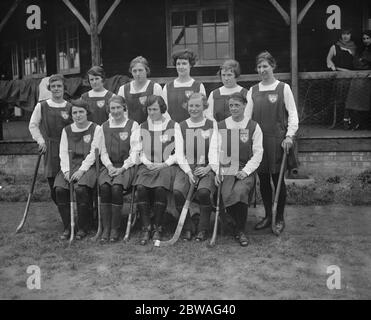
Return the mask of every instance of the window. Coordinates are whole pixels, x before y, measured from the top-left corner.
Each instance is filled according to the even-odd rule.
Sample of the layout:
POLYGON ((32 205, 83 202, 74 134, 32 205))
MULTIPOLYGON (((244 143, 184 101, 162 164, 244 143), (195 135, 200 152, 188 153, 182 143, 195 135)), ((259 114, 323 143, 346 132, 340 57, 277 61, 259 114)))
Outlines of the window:
POLYGON ((57 66, 58 72, 63 74, 78 73, 80 72, 79 46, 79 36, 78 31, 79 31, 77 22, 72 24, 66 25, 58 28, 57 35, 57 66))
POLYGON ((194 0, 190 1, 178 0, 168 0, 167 5, 167 25, 168 47, 168 64, 171 65, 171 54, 175 51, 186 48, 192 49, 198 56, 198 65, 218 65, 226 59, 234 57, 233 11, 232 1, 210 0, 194 0))
POLYGON ((12 75, 13 79, 19 79, 19 74, 18 57, 18 46, 15 44, 14 43, 11 47, 11 55, 12 71, 12 75))
MULTIPOLYGON (((42 77, 46 75, 46 55, 45 42, 40 35, 40 37, 36 37, 26 42, 23 46, 23 74, 25 78, 34 77, 42 77)), ((12 62, 13 60, 13 53, 12 55, 12 62)))

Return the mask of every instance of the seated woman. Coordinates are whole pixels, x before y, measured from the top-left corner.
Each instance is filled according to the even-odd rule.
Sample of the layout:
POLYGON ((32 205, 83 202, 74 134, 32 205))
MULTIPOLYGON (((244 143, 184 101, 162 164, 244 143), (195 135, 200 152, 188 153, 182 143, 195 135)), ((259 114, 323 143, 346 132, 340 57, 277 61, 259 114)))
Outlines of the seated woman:
POLYGON ((190 76, 191 68, 196 64, 196 54, 192 51, 188 49, 184 49, 173 53, 172 58, 173 65, 176 67, 178 77, 169 83, 166 84, 163 89, 163 97, 165 102, 168 107, 168 113, 173 120, 179 123, 188 118, 189 115, 187 111, 187 100, 190 95, 195 92, 200 92, 206 95, 206 92, 203 84, 190 76))
POLYGON ((100 125, 108 119, 109 114, 109 110, 108 101, 114 94, 110 91, 104 88, 105 74, 104 69, 99 66, 93 66, 87 73, 89 83, 92 89, 81 96, 81 98, 89 104, 90 114, 87 119, 100 125))
POLYGON ((130 189, 134 176, 134 166, 137 161, 138 142, 133 140, 132 134, 135 130, 139 129, 139 125, 133 120, 126 118, 126 104, 124 98, 120 96, 113 96, 109 101, 109 105, 111 118, 102 124, 101 150, 101 160, 104 166, 101 170, 98 182, 99 184, 101 200, 101 215, 103 230, 101 238, 101 242, 106 242, 110 239, 111 242, 116 242, 119 237, 119 230, 121 223, 123 200, 123 191, 130 189))
POLYGON ((255 180, 255 172, 259 166, 263 156, 262 137, 262 132, 258 124, 245 116, 245 110, 247 101, 242 93, 233 93, 228 101, 231 116, 224 120, 218 123, 218 141, 220 160, 222 178, 218 174, 215 179, 218 186, 222 179, 221 194, 222 200, 228 214, 234 219, 236 227, 236 240, 243 246, 248 246, 248 239, 245 234, 245 228, 247 216, 249 200, 249 194, 254 186, 255 180))
MULTIPOLYGON (((367 115, 371 108, 371 82, 370 77, 364 78, 353 78, 351 82, 346 102, 345 111, 349 118, 349 122, 345 129, 359 130, 362 129, 367 129, 367 125, 369 125, 369 115, 367 115)), ((371 30, 367 30, 362 33, 362 39, 364 47, 362 52, 357 57, 355 65, 355 68, 361 70, 371 70, 371 30)))
MULTIPOLYGON (((228 59, 221 65, 217 74, 220 76, 223 86, 216 89, 211 92, 208 99, 208 107, 205 111, 205 115, 210 119, 214 119, 219 122, 230 116, 229 108, 228 103, 228 99, 230 95, 236 92, 241 92, 246 98, 248 90, 244 88, 237 84, 237 80, 241 73, 240 65, 238 61, 232 59, 228 59)), ((247 115, 245 116, 251 117, 251 115, 247 115)), ((246 113, 248 110, 246 108, 246 113)))
POLYGON ((176 146, 182 142, 179 125, 172 120, 164 117, 166 110, 166 104, 161 96, 150 95, 147 99, 146 106, 149 119, 140 125, 141 157, 140 159, 142 163, 139 168, 136 180, 132 185, 136 185, 136 196, 137 206, 141 218, 143 233, 141 241, 141 245, 146 245, 150 239, 151 231, 151 223, 150 208, 152 208, 154 215, 154 221, 152 241, 160 240, 162 230, 163 218, 167 205, 167 200, 168 194, 172 189, 177 169, 176 162, 177 157, 176 152, 182 152, 181 148, 176 146))
MULTIPOLYGON (((178 163, 185 160, 185 164, 191 168, 184 171, 178 170, 174 184, 174 196, 177 209, 180 213, 184 204, 190 185, 189 176, 193 175, 193 180, 198 179, 197 188, 194 199, 198 201, 200 208, 200 218, 197 230, 196 241, 203 241, 207 239, 210 222, 210 216, 212 209, 212 204, 211 200, 215 191, 215 174, 213 170, 217 170, 217 126, 216 122, 206 118, 203 113, 208 106, 206 96, 200 93, 193 93, 189 98, 187 105, 188 112, 190 116, 187 120, 181 122, 180 126, 184 143, 184 159, 178 159, 178 163), (213 139, 214 143, 210 143, 213 139)), ((188 212, 184 225, 183 240, 191 240, 192 236, 192 221, 188 212)))
POLYGON ((91 225, 93 212, 92 207, 92 190, 96 184, 95 157, 95 149, 99 147, 100 126, 87 120, 90 111, 87 102, 83 100, 76 100, 71 102, 70 116, 72 117, 73 123, 65 127, 62 131, 59 154, 61 171, 57 174, 54 185, 56 192, 56 197, 57 203, 64 225, 64 232, 61 239, 68 239, 70 232, 70 213, 69 204, 70 200, 69 185, 70 181, 74 181, 77 206, 78 222, 78 231, 76 235, 76 239, 81 239, 85 237, 91 225))

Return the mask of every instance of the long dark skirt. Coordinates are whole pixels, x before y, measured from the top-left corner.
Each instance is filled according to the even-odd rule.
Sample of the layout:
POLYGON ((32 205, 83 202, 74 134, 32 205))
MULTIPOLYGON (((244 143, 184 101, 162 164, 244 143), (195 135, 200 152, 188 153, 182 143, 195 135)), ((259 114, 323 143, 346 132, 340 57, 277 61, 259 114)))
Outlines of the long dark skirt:
MULTIPOLYGON (((97 180, 95 167, 91 167, 88 171, 83 174, 79 181, 74 184, 76 186, 86 186, 93 189, 95 187, 96 181, 97 180)), ((66 181, 62 172, 61 170, 57 175, 54 184, 54 188, 56 187, 60 187, 64 189, 69 189, 69 185, 68 181, 66 181)))
POLYGON ((239 202, 242 202, 249 205, 249 195, 250 191, 254 188, 255 179, 255 175, 251 175, 241 180, 237 179, 235 176, 229 175, 224 177, 222 185, 221 194, 224 206, 225 207, 229 207, 239 202))
POLYGON ((133 185, 142 185, 149 188, 162 187, 169 191, 172 191, 176 173, 178 166, 174 165, 154 171, 150 170, 143 164, 139 166, 136 180, 134 181, 133 185))

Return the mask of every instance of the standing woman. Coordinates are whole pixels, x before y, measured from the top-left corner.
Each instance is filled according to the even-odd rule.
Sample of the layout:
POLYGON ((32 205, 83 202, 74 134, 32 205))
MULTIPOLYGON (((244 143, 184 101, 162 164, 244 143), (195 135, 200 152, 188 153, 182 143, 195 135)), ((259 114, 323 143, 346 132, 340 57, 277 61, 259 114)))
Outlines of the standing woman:
MULTIPOLYGON (((245 232, 249 201, 249 196, 250 192, 254 187, 256 177, 255 172, 259 166, 263 155, 262 141, 263 137, 260 127, 257 123, 246 116, 245 112, 247 101, 241 92, 237 92, 232 94, 228 100, 229 108, 231 116, 218 123, 218 140, 220 165, 222 166, 221 174, 223 175, 223 180, 221 188, 221 197, 226 211, 232 218, 235 222, 236 228, 235 232, 235 237, 241 246, 247 246, 249 242, 245 232)), ((215 180, 218 185, 222 182, 218 174, 215 180)))
POLYGON ((142 163, 139 168, 136 180, 133 184, 136 185, 136 191, 137 207, 140 213, 143 233, 140 241, 141 245, 146 245, 150 238, 152 229, 151 225, 150 208, 152 208, 154 214, 153 241, 160 240, 162 230, 163 218, 167 205, 167 198, 168 194, 172 189, 177 168, 176 164, 177 156, 175 152, 182 152, 182 145, 178 146, 182 141, 179 125, 172 120, 164 117, 166 110, 166 104, 161 96, 150 95, 146 102, 149 119, 143 123, 140 127, 141 155, 140 159, 142 163))
POLYGON ((133 75, 133 81, 124 85, 119 88, 118 95, 123 96, 127 104, 128 110, 128 118, 133 120, 140 124, 147 120, 147 116, 146 101, 149 95, 155 95, 162 96, 162 89, 160 85, 146 78, 150 75, 150 70, 149 65, 147 59, 141 56, 139 56, 135 58, 130 62, 129 72, 133 75))
MULTIPOLYGON (((345 28, 341 30, 341 34, 339 40, 335 44, 331 46, 327 56, 327 67, 333 71, 349 71, 354 69, 354 57, 357 49, 355 44, 352 40, 352 30, 349 28, 345 28)), ((345 109, 345 104, 349 88, 349 83, 348 79, 341 78, 335 79, 334 88, 335 92, 334 97, 337 105, 339 105, 339 110, 344 110, 343 122, 343 126, 345 130, 350 129, 350 117, 349 110, 345 109)), ((334 123, 336 123, 336 119, 334 119, 334 123)))
POLYGON ((93 213, 92 204, 92 192, 96 182, 95 161, 95 149, 99 147, 100 126, 87 120, 89 113, 89 107, 86 101, 81 99, 73 101, 70 113, 74 122, 63 129, 60 144, 60 164, 61 170, 56 177, 54 185, 56 189, 57 202, 64 226, 64 232, 60 239, 68 239, 70 232, 70 210, 69 205, 70 201, 69 182, 74 180, 74 186, 77 204, 78 222, 78 231, 76 235, 76 239, 81 239, 85 237, 91 225, 93 213), (72 154, 68 153, 71 149, 72 154), (70 162, 72 166, 70 169, 70 162))
POLYGON ((111 118, 102 124, 101 153, 101 159, 104 166, 101 170, 99 178, 99 184, 101 200, 101 216, 103 228, 103 232, 101 238, 101 242, 106 242, 110 239, 111 243, 117 241, 119 236, 119 228, 121 224, 122 209, 123 203, 123 191, 130 189, 134 176, 133 167, 137 161, 137 152, 138 142, 134 141, 132 133, 139 128, 138 124, 133 120, 129 119, 125 116, 127 110, 124 98, 120 96, 114 96, 109 101, 111 118))
MULTIPOLYGON (((263 80, 248 91, 248 108, 252 109, 252 119, 260 125, 263 133, 263 143, 264 153, 263 158, 258 170, 261 192, 265 210, 265 218, 255 226, 256 230, 266 228, 271 226, 272 218, 272 196, 271 177, 277 190, 277 187, 281 161, 283 156, 283 152, 288 152, 293 145, 293 140, 298 128, 298 116, 295 101, 289 85, 280 81, 276 80, 273 73, 276 66, 276 61, 270 53, 266 51, 259 54, 256 59, 257 71, 263 80)), ((283 178, 282 182, 278 202, 276 229, 278 233, 282 232, 285 226, 284 219, 284 210, 286 199, 286 186, 283 178)))
POLYGON ((60 170, 59 149, 60 141, 63 128, 72 122, 69 111, 71 104, 64 100, 65 78, 60 74, 57 74, 50 76, 47 89, 51 91, 52 97, 44 101, 40 102, 36 105, 31 117, 29 125, 29 130, 33 138, 38 144, 40 152, 44 153, 45 177, 46 175, 51 192, 51 197, 56 204, 56 197, 54 187, 54 181, 57 174, 60 170))
MULTIPOLYGON (((218 74, 220 76, 223 86, 212 91, 209 96, 208 101, 208 108, 205 112, 206 116, 211 119, 215 119, 218 123, 231 115, 229 110, 228 99, 230 95, 236 92, 241 92, 244 97, 246 97, 248 90, 244 88, 237 84, 237 79, 241 73, 240 65, 238 61, 231 59, 225 61, 220 67, 218 74)), ((251 117, 251 114, 246 116, 251 117)))
MULTIPOLYGON (((371 82, 370 75, 365 78, 353 78, 351 82, 346 102, 345 111, 349 113, 350 121, 350 128, 354 130, 365 129, 367 128, 367 121, 370 121, 366 113, 370 111, 371 105, 371 82)), ((367 30, 362 33, 362 39, 364 47, 363 51, 359 55, 356 60, 355 67, 359 70, 371 70, 371 30, 367 30)))
POLYGON ((92 89, 81 96, 82 99, 86 101, 89 105, 90 113, 88 120, 96 123, 100 125, 108 119, 109 113, 109 108, 108 101, 114 94, 110 91, 104 88, 104 82, 106 78, 105 73, 103 68, 99 66, 93 66, 87 73, 89 83, 92 89))
MULTIPOLYGON (((190 186, 190 175, 192 181, 199 178, 197 190, 194 198, 199 203, 200 211, 200 220, 197 230, 196 241, 203 241, 207 239, 210 222, 210 216, 212 209, 212 200, 215 190, 215 170, 217 170, 217 143, 211 143, 212 140, 217 141, 217 126, 216 122, 206 118, 203 111, 208 107, 206 96, 201 93, 193 93, 189 98, 187 105, 188 112, 190 117, 180 123, 184 148, 184 158, 178 160, 179 165, 184 162, 185 171, 178 170, 175 180, 173 190, 177 211, 181 212, 183 206, 190 186)), ((192 221, 188 212, 184 225, 183 240, 191 240, 192 236, 192 221)))
POLYGON ((173 120, 179 123, 187 119, 189 116, 187 109, 187 101, 191 93, 200 92, 206 96, 206 92, 204 86, 201 82, 197 81, 190 76, 191 68, 196 64, 196 56, 193 51, 187 49, 186 49, 173 53, 172 58, 173 65, 175 66, 178 74, 177 78, 164 86, 163 93, 163 97, 165 102, 168 107, 168 113, 173 120))

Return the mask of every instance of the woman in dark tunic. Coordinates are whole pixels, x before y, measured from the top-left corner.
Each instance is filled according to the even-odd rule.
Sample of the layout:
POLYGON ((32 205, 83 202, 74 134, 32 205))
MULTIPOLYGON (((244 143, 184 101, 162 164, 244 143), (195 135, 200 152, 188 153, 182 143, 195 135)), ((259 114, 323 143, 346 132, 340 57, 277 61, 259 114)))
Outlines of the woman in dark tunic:
POLYGON ((39 150, 44 153, 45 175, 48 181, 50 187, 52 200, 56 203, 56 198, 54 186, 54 181, 57 174, 60 170, 59 148, 62 130, 67 125, 73 123, 69 112, 72 105, 63 99, 65 84, 65 78, 61 74, 56 74, 49 77, 48 91, 49 89, 53 95, 50 99, 40 102, 36 105, 30 120, 29 129, 34 140, 36 140, 39 146, 39 150))
MULTIPOLYGON (((241 246, 247 246, 249 242, 246 236, 245 231, 249 200, 249 195, 255 184, 255 172, 259 166, 263 155, 262 138, 262 133, 258 124, 254 121, 245 116, 245 111, 247 100, 240 91, 231 95, 228 101, 229 108, 231 116, 218 123, 218 134, 219 156, 221 168, 221 174, 223 178, 221 193, 222 202, 227 212, 235 222, 236 228, 235 238, 239 242, 241 246)), ((216 175, 216 182, 219 186, 220 180, 219 175, 216 175)))
POLYGON ((90 113, 88 120, 96 123, 100 125, 108 119, 109 113, 109 108, 108 101, 114 94, 110 91, 104 88, 105 75, 104 68, 97 66, 93 66, 87 73, 88 79, 92 89, 81 96, 82 99, 86 101, 89 105, 90 113))
POLYGON ((166 105, 162 97, 152 95, 147 98, 146 107, 149 115, 149 119, 140 125, 141 157, 140 159, 142 164, 139 167, 137 177, 133 185, 136 185, 136 191, 137 207, 140 213, 142 225, 143 233, 141 241, 141 245, 146 245, 150 239, 152 228, 153 230, 152 241, 160 240, 163 226, 163 216, 166 210, 168 193, 172 191, 176 170, 177 172, 175 148, 179 140, 181 141, 181 134, 179 125, 172 120, 164 117, 166 110, 166 105), (152 208, 154 218, 153 229, 151 223, 150 208, 152 208))
POLYGON ((54 185, 56 189, 56 194, 57 202, 64 226, 64 231, 61 239, 68 239, 70 232, 70 211, 69 204, 70 200, 69 185, 70 180, 74 182, 74 188, 76 196, 78 220, 78 231, 76 235, 76 239, 81 239, 85 237, 88 231, 91 226, 93 213, 92 202, 92 190, 95 186, 97 179, 95 165, 95 149, 99 147, 100 126, 87 120, 89 113, 89 106, 83 99, 72 101, 70 113, 74 122, 63 129, 60 144, 60 164, 61 170, 56 177, 54 185), (71 155, 68 150, 72 151, 71 155))
POLYGON ((134 79, 130 82, 125 84, 119 88, 118 95, 123 96, 127 104, 128 110, 128 118, 133 120, 140 124, 147 120, 146 99, 151 95, 155 95, 162 96, 162 89, 160 85, 147 78, 150 74, 149 64, 146 58, 139 56, 130 61, 129 71, 132 75, 134 79))
POLYGON ((111 242, 117 241, 119 236, 119 230, 121 223, 123 200, 123 191, 130 190, 134 175, 134 166, 137 161, 137 142, 132 139, 132 132, 139 129, 138 124, 125 116, 126 108, 126 104, 124 98, 120 96, 114 96, 109 101, 111 118, 102 124, 101 151, 101 160, 104 166, 101 170, 98 182, 99 184, 101 200, 101 215, 103 230, 101 238, 101 242, 107 242, 109 238, 111 242))
POLYGON ((196 64, 196 56, 192 50, 185 49, 173 53, 172 58, 173 65, 176 67, 178 77, 164 86, 163 93, 163 97, 165 102, 168 107, 168 113, 173 120, 179 123, 187 119, 189 116, 187 109, 187 101, 190 95, 195 92, 200 92, 206 95, 204 85, 190 76, 191 68, 196 64))
MULTIPOLYGON (((272 190, 270 181, 272 177, 275 188, 277 188, 279 174, 281 161, 283 156, 283 152, 288 152, 293 145, 293 140, 298 127, 298 118, 295 101, 291 90, 288 84, 279 81, 275 79, 273 71, 276 66, 275 60, 269 52, 263 52, 256 57, 257 71, 263 80, 248 91, 248 108, 252 109, 252 119, 260 125, 263 133, 263 141, 264 155, 258 170, 261 192, 265 210, 265 218, 255 226, 257 230, 271 226, 272 216, 272 190)), ((282 232, 285 226, 284 219, 284 210, 286 198, 286 187, 283 179, 279 196, 278 203, 276 226, 277 233, 282 232)))
MULTIPOLYGON (((189 175, 193 175, 193 180, 198 179, 197 188, 194 198, 199 203, 200 211, 200 220, 197 230, 196 241, 203 241, 207 239, 210 221, 210 216, 212 209, 212 198, 215 192, 215 185, 214 181, 217 162, 217 143, 210 144, 212 140, 217 140, 217 126, 216 122, 206 118, 203 113, 208 106, 206 96, 200 93, 194 93, 188 98, 187 107, 190 117, 186 120, 180 123, 183 141, 185 158, 177 160, 180 167, 182 161, 185 161, 186 168, 177 172, 174 184, 174 194, 176 206, 179 213, 180 213, 184 204, 190 185, 189 175)), ((192 221, 188 212, 184 225, 183 240, 191 240, 192 236, 192 221)))

